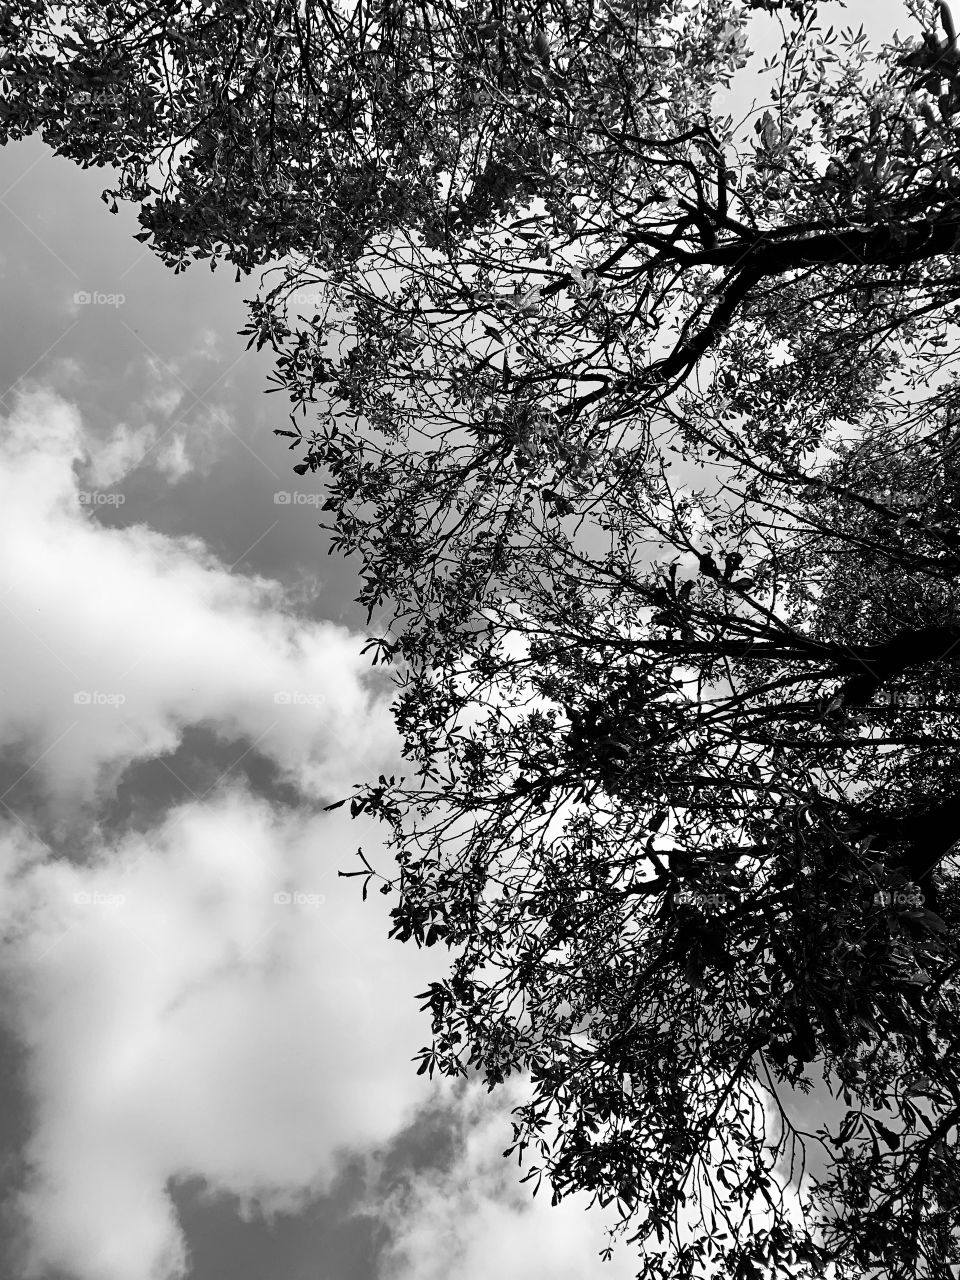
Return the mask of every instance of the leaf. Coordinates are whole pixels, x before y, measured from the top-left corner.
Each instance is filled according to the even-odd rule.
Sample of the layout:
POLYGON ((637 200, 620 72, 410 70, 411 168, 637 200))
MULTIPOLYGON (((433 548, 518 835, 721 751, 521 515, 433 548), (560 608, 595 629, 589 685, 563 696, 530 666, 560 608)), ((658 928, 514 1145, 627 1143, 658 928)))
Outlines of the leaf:
POLYGON ((957 41, 957 34, 951 11, 949 6, 945 0, 941 0, 938 7, 941 21, 944 30, 951 45, 955 45, 957 41))
POLYGON ((933 981, 932 975, 927 971, 923 969, 917 969, 915 972, 900 974, 900 981, 916 985, 927 985, 933 981))
POLYGON ((648 829, 651 832, 658 832, 662 827, 666 821, 669 815, 669 810, 665 809, 660 809, 651 820, 648 829))
POLYGON ((949 927, 941 917, 929 909, 925 908, 918 912, 914 912, 908 913, 918 919, 931 931, 937 933, 949 933, 949 927))
POLYGON ((780 134, 776 122, 768 109, 755 126, 755 131, 759 134, 762 145, 769 150, 773 150, 780 139, 780 134))
POLYGON ((899 1149, 901 1143, 901 1139, 900 1135, 889 1128, 878 1120, 875 1120, 876 1127, 889 1147, 894 1150, 899 1149))

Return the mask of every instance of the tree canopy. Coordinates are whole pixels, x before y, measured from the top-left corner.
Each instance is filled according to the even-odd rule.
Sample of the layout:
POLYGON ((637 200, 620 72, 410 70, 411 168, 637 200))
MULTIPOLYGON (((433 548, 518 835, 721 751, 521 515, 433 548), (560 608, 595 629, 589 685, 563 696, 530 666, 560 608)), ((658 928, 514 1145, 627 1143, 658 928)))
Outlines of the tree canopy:
MULTIPOLYGON (((374 661, 391 665, 408 774, 359 785, 350 807, 383 818, 397 873, 383 882, 398 940, 449 949, 449 971, 422 993, 433 1027, 419 1070, 479 1074, 492 1086, 527 1071, 532 1100, 516 1112, 514 1146, 533 1180, 616 1204, 643 1277, 730 1275, 945 1276, 960 1257, 958 885, 960 677, 960 389, 955 371, 960 294, 960 46, 947 5, 906 5, 910 35, 871 52, 862 34, 829 26, 831 5, 666 0, 301 3, 297 0, 55 5, 27 0, 0 10, 0 142, 38 133, 77 164, 115 167, 106 203, 136 202, 144 240, 176 271, 199 259, 268 273, 250 307, 249 342, 275 350, 274 389, 289 398, 294 470, 326 486, 334 550, 358 558, 374 661), (723 112, 761 21, 780 41, 746 121, 723 112), (803 1133, 795 1107, 813 1085, 843 1104, 840 1122, 803 1133), (784 1188, 810 1164, 796 1211, 784 1188)), ((365 863, 362 891, 382 877, 365 863)))

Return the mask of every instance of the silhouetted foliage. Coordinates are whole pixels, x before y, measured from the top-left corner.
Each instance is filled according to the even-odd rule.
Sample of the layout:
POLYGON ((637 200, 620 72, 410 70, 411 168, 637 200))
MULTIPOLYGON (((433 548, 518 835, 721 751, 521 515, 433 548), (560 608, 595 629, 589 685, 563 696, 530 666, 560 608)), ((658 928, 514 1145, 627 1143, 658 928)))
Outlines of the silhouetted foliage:
POLYGON ((448 947, 451 971, 423 993, 434 1032, 419 1069, 499 1081, 529 1071, 532 1099, 516 1113, 514 1151, 560 1196, 582 1188, 619 1207, 643 1277, 808 1275, 943 1276, 958 1258, 958 890, 951 852, 959 836, 960 484, 955 320, 960 297, 960 52, 947 6, 911 6, 921 38, 869 53, 862 35, 829 31, 811 4, 705 2, 317 4, 70 5, 59 28, 47 3, 5 6, 0 140, 36 132, 78 163, 118 166, 108 200, 138 201, 144 239, 170 265, 226 260, 243 272, 283 259, 251 306, 250 342, 276 351, 275 388, 290 396, 295 471, 326 485, 335 549, 358 557, 375 660, 392 664, 409 776, 358 788, 351 809, 382 817, 398 862, 392 917, 399 940, 448 947), (784 24, 773 99, 743 129, 715 100, 744 66, 753 9, 784 24), (842 1121, 804 1134, 794 1108, 814 1082, 845 1105, 842 1121), (794 1211, 783 1185, 801 1174, 804 1151, 819 1167, 794 1211))

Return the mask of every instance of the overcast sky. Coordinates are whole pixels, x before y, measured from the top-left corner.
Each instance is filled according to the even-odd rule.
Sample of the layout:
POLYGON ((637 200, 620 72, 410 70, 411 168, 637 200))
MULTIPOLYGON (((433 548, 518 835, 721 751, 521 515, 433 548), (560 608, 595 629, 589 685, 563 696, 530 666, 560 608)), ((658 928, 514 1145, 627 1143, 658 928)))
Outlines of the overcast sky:
MULTIPOLYGON (((271 362, 236 337, 253 284, 197 266, 176 277, 133 240, 133 211, 112 217, 99 199, 104 171, 81 172, 34 140, 0 150, 0 272, 6 314, 0 364, 0 1166, 6 1208, 0 1272, 32 1280, 519 1280, 632 1276, 628 1250, 600 1265, 604 1218, 574 1199, 552 1209, 544 1192, 534 1202, 500 1154, 510 1141, 509 1094, 430 1085, 409 1060, 430 1036, 414 995, 442 973, 442 954, 388 941, 387 899, 360 900, 356 881, 337 880, 358 846, 385 865, 375 829, 321 809, 360 779, 397 765, 387 686, 367 665, 353 567, 327 555, 311 484, 291 474, 292 456, 270 432, 285 423, 285 402, 262 393, 271 362)), ((848 5, 848 14, 886 32, 893 3, 848 5)))

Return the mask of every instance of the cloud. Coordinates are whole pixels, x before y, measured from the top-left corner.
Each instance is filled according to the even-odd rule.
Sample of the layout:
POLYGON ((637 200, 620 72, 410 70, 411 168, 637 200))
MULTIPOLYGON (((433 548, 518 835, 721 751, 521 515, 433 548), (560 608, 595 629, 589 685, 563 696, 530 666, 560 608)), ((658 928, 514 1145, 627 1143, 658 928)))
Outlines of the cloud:
MULTIPOLYGON (((152 421, 135 428, 124 422, 114 424, 112 432, 92 451, 88 461, 86 481, 95 491, 115 486, 129 474, 146 462, 173 484, 195 471, 198 462, 196 450, 188 452, 185 432, 162 429, 152 421)), ((195 417, 192 429, 197 425, 195 417)))
POLYGON ((381 1280, 445 1280, 453 1274, 460 1280, 527 1280, 531 1276, 549 1276, 553 1280, 581 1280, 584 1275, 596 1275, 604 1280, 634 1280, 638 1263, 629 1246, 617 1245, 609 1263, 601 1263, 599 1253, 608 1242, 605 1228, 615 1220, 589 1207, 585 1195, 569 1196, 553 1207, 547 1179, 533 1198, 532 1183, 521 1185, 515 1156, 508 1163, 502 1154, 513 1138, 508 1111, 526 1097, 523 1085, 508 1081, 491 1094, 479 1083, 447 1094, 458 1132, 459 1152, 452 1165, 404 1181, 379 1207, 391 1230, 391 1245, 381 1260, 381 1280))
MULTIPOLYGON (((115 486, 140 468, 152 469, 173 485, 188 477, 207 475, 228 449, 230 409, 221 401, 209 402, 189 389, 195 373, 182 361, 165 362, 152 355, 133 361, 125 371, 127 381, 137 386, 141 394, 130 397, 128 415, 131 420, 99 424, 95 417, 85 424, 85 455, 81 468, 85 485, 101 489, 115 486)), ((210 360, 214 348, 206 342, 193 350, 190 365, 210 360)))
POLYGON ((265 801, 230 789, 206 805, 188 804, 170 812, 156 829, 105 848, 89 868, 46 859, 44 848, 10 826, 0 841, 0 950, 8 982, 3 1018, 29 1051, 34 1130, 24 1157, 30 1176, 15 1208, 26 1243, 25 1277, 56 1267, 78 1280, 165 1280, 186 1274, 185 1247, 166 1188, 170 1179, 199 1177, 266 1210, 292 1210, 329 1187, 340 1150, 363 1150, 388 1142, 431 1091, 408 1061, 426 1036, 414 995, 437 970, 436 956, 409 954, 397 965, 397 943, 387 941, 382 898, 362 903, 353 883, 337 880, 334 870, 355 833, 339 815, 279 818, 265 801))
POLYGON ((174 752, 187 725, 211 726, 223 738, 248 740, 306 795, 341 795, 355 780, 395 761, 396 745, 385 688, 360 652, 363 637, 333 624, 296 618, 279 582, 232 572, 199 539, 161 535, 141 524, 110 526, 96 516, 96 506, 117 495, 83 493, 73 467, 87 449, 78 413, 58 396, 36 391, 22 397, 0 429, 0 535, 5 551, 0 567, 0 602, 7 634, 1 683, 6 709, 0 729, 0 749, 15 750, 47 793, 69 803, 105 795, 131 763, 174 752))
MULTIPOLYGON (((94 837, 78 850, 62 832, 57 855, 20 820, 8 791, 0 813, 0 957, 5 975, 0 1016, 27 1054, 32 1129, 23 1158, 28 1177, 15 1204, 24 1275, 44 1275, 50 1267, 79 1280, 168 1280, 186 1274, 185 1246, 168 1191, 172 1179, 197 1179, 267 1210, 292 1210, 330 1185, 341 1152, 383 1146, 431 1091, 409 1061, 428 1034, 414 998, 443 962, 388 942, 385 899, 360 900, 356 882, 338 880, 336 870, 352 864, 358 831, 342 813, 316 814, 316 797, 342 791, 397 749, 384 697, 373 688, 358 634, 296 616, 280 583, 231 572, 199 539, 165 537, 141 524, 109 526, 83 501, 75 467, 91 448, 76 410, 55 394, 24 395, 0 429, 0 605, 6 613, 0 746, 42 784, 43 804, 67 810, 83 801, 94 837), (130 765, 173 752, 191 725, 257 746, 305 799, 301 807, 282 808, 230 781, 136 829, 102 836, 102 806, 130 765)), ((100 467, 122 471, 128 445, 120 435, 100 467)))
POLYGON ((205 330, 203 338, 192 345, 189 357, 162 359, 152 352, 138 351, 134 358, 110 369, 109 380, 98 379, 93 371, 72 358, 58 356, 48 368, 45 391, 83 405, 82 455, 78 460, 82 490, 112 488, 136 472, 155 472, 170 484, 207 476, 216 465, 223 465, 237 438, 231 426, 232 410, 224 400, 210 398, 215 387, 228 381, 232 366, 209 386, 204 383, 215 367, 216 345, 205 330), (124 409, 120 419, 114 414, 119 392, 124 409))
MULTIPOLYGON (((14 1204, 24 1280, 57 1271, 73 1280, 178 1280, 189 1273, 186 1246, 168 1190, 177 1180, 197 1180, 262 1212, 294 1212, 330 1188, 343 1152, 386 1153, 437 1092, 409 1060, 430 1034, 413 994, 443 975, 443 955, 389 942, 384 898, 361 903, 355 881, 337 880, 336 870, 351 863, 358 832, 342 810, 318 815, 310 806, 396 758, 394 729, 356 633, 298 616, 289 593, 275 581, 231 572, 200 539, 164 536, 141 524, 103 523, 76 473, 97 456, 76 410, 59 396, 35 391, 22 397, 0 429, 0 607, 6 612, 0 749, 22 761, 49 807, 72 813, 82 804, 93 839, 71 847, 69 823, 55 855, 20 822, 10 792, 0 799, 0 1018, 26 1051, 32 1132, 22 1156, 27 1178, 14 1204), (299 812, 229 782, 134 829, 102 836, 102 808, 130 766, 173 753, 192 726, 257 746, 304 799, 299 812)), ((460 1150, 451 1163, 407 1178, 366 1209, 389 1224, 392 1241, 381 1268, 387 1280, 522 1279, 533 1273, 571 1280, 595 1269, 605 1238, 603 1218, 577 1196, 552 1208, 546 1185, 535 1201, 501 1153, 509 1141, 510 1087, 490 1095, 473 1086, 450 1097, 460 1150)), ((133 438, 120 429, 97 463, 100 481, 121 476, 133 457, 133 438)), ((628 1248, 617 1248, 604 1276, 624 1280, 635 1271, 628 1248)))

